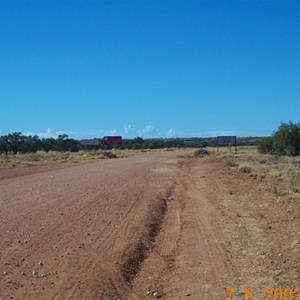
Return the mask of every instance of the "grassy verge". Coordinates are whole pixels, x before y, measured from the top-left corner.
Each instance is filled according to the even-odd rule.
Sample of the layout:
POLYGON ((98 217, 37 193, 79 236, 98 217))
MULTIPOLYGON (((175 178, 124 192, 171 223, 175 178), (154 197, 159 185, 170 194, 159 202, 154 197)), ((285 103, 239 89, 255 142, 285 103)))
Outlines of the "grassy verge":
POLYGON ((85 161, 109 158, 120 158, 127 157, 133 155, 128 152, 124 151, 112 151, 113 156, 109 157, 105 155, 104 151, 88 152, 78 152, 74 153, 68 152, 59 152, 51 151, 47 153, 42 151, 38 151, 37 153, 31 153, 11 155, 0 155, 0 168, 8 168, 18 166, 30 166, 50 164, 56 163, 71 162, 78 163, 76 162, 85 161))
MULTIPOLYGON (((208 148, 210 156, 216 159, 224 161, 224 165, 227 172, 245 174, 258 180, 267 182, 274 193, 279 195, 289 193, 300 194, 300 157, 281 157, 258 153, 255 147, 240 147, 237 153, 231 152, 225 148, 208 148)), ((103 151, 69 153, 71 152, 47 152, 40 151, 34 153, 11 155, 0 155, 0 168, 8 168, 16 166, 31 166, 57 163, 70 162, 77 163, 81 161, 87 161, 108 158, 103 151)), ((112 151, 114 158, 122 158, 146 151, 128 151, 124 150, 122 151, 112 151)))
POLYGON ((228 172, 236 173, 239 172, 258 179, 258 180, 267 182, 275 194, 282 195, 289 193, 300 194, 300 157, 273 156, 266 154, 261 154, 257 152, 256 147, 246 147, 244 148, 239 148, 237 153, 231 152, 227 149, 222 148, 217 150, 215 149, 210 149, 210 152, 215 159, 220 159, 224 160, 225 168, 228 172))

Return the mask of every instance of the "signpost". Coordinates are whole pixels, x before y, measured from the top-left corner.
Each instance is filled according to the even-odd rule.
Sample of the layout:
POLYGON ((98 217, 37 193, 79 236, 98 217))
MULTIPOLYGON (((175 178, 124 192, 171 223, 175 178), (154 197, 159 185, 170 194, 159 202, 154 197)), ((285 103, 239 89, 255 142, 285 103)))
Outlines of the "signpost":
POLYGON ((237 152, 237 140, 236 136, 218 136, 217 139, 217 146, 220 147, 230 147, 230 152, 233 145, 235 148, 235 152, 237 152))
POLYGON ((105 146, 120 146, 122 143, 122 137, 120 136, 106 136, 103 138, 103 142, 105 146))
POLYGON ((80 144, 85 147, 83 148, 86 150, 90 149, 88 150, 96 150, 97 147, 99 147, 100 141, 101 140, 94 138, 96 139, 84 139, 80 141, 80 144))
POLYGON ((86 146, 99 146, 99 139, 83 139, 85 140, 81 140, 80 143, 81 145, 86 146))

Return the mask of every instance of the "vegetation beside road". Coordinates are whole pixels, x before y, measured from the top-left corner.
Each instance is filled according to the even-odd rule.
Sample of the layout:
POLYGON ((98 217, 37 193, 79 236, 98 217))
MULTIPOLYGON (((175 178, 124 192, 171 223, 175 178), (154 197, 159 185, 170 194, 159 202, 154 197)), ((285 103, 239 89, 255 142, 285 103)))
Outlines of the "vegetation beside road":
POLYGON ((10 133, 6 135, 0 136, 0 166, 5 168, 15 166, 49 164, 47 163, 74 162, 97 159, 117 157, 126 157, 132 154, 131 150, 135 150, 148 151, 158 149, 193 148, 197 148, 199 153, 195 156, 206 156, 198 149, 210 147, 210 152, 215 153, 216 157, 228 156, 227 165, 228 170, 236 170, 243 173, 250 174, 260 180, 268 179, 272 184, 274 191, 282 190, 300 193, 300 124, 290 122, 281 124, 276 132, 270 137, 263 138, 255 137, 238 138, 238 146, 239 150, 237 154, 232 153, 225 149, 220 148, 216 152, 217 138, 173 138, 145 139, 138 137, 131 139, 124 139, 122 144, 116 152, 109 156, 102 150, 106 148, 99 138, 99 145, 93 148, 94 151, 82 151, 87 149, 81 145, 80 141, 70 138, 65 134, 60 135, 56 138, 43 138, 41 139, 37 136, 26 136, 19 132, 10 133))
POLYGON ((222 148, 217 151, 216 149, 211 149, 210 152, 215 158, 224 160, 225 164, 225 170, 230 173, 237 173, 252 177, 255 180, 266 183, 268 189, 278 196, 282 195, 300 193, 300 156, 294 157, 273 155, 269 154, 259 153, 255 147, 239 147, 237 153, 230 152, 226 149, 222 148))
POLYGON ((133 154, 128 151, 111 151, 108 153, 104 151, 100 151, 86 152, 82 151, 76 152, 67 152, 51 151, 47 152, 43 151, 38 151, 35 153, 20 153, 16 154, 0 155, 0 169, 21 166, 34 166, 54 164, 70 162, 74 163, 78 163, 84 161, 89 161, 101 159, 112 158, 125 158, 133 154))
MULTIPOLYGON (((65 152, 78 152, 82 150, 100 150, 109 149, 104 144, 102 139, 95 139, 99 141, 98 145, 88 146, 82 145, 80 141, 70 138, 65 134, 58 135, 57 138, 40 138, 36 135, 32 136, 27 136, 18 131, 0 136, 0 154, 35 153, 38 151, 50 152, 48 151, 65 152)), ((265 153, 279 155, 296 156, 300 154, 300 124, 290 122, 281 124, 276 132, 270 137, 237 137, 237 146, 257 146, 259 153, 265 153)), ((217 137, 212 137, 202 138, 198 137, 184 138, 155 138, 145 139, 141 137, 136 137, 132 139, 123 139, 122 145, 118 146, 118 150, 137 150, 173 148, 192 148, 217 147, 217 137)))
MULTIPOLYGON (((58 135, 58 138, 40 138, 36 135, 32 136, 27 136, 19 132, 14 132, 6 135, 0 136, 0 154, 34 153, 38 151, 43 151, 47 153, 50 151, 63 152, 78 152, 82 150, 103 150, 108 148, 103 143, 102 139, 95 139, 99 141, 99 145, 87 146, 81 145, 81 141, 70 138, 65 134, 58 135)), ((117 148, 120 150, 140 150, 153 149, 176 148, 192 148, 213 147, 217 145, 217 138, 160 138, 144 139, 140 137, 137 137, 132 139, 123 139, 123 144, 117 148)), ((246 137, 244 138, 238 138, 238 145, 243 146, 257 145, 262 138, 258 137, 246 137)))
POLYGON ((262 139, 258 145, 258 152, 265 153, 277 155, 292 156, 296 156, 300 155, 300 123, 294 123, 290 122, 288 123, 282 123, 279 127, 275 133, 274 131, 273 136, 262 139))
POLYGON ((40 139, 37 135, 33 136, 28 136, 24 135, 20 132, 14 132, 9 134, 1 136, 0 139, 0 154, 4 154, 31 153, 35 153, 40 150, 45 152, 54 151, 65 152, 67 151, 72 152, 76 152, 80 150, 80 142, 76 140, 69 138, 67 134, 58 135, 57 139, 51 138, 46 138, 40 139))

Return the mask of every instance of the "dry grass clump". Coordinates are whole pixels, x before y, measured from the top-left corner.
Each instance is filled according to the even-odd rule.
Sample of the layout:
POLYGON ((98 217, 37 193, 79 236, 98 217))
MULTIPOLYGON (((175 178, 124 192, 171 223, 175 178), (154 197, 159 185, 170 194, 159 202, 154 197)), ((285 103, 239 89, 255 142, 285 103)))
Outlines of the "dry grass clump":
POLYGON ((212 152, 214 157, 217 159, 225 160, 225 169, 230 172, 240 172, 245 173, 257 178, 258 180, 267 182, 275 194, 280 195, 287 193, 300 193, 300 157, 294 157, 276 156, 258 153, 256 147, 239 147, 237 153, 236 153, 225 148, 220 148, 216 151, 212 152))
POLYGON ((234 169, 238 166, 238 165, 237 161, 234 159, 228 159, 227 161, 226 159, 225 165, 227 169, 235 168, 234 169))
POLYGON ((238 168, 240 172, 247 173, 251 173, 252 171, 252 169, 250 165, 248 164, 240 164, 238 168))
POLYGON ((291 178, 290 182, 290 186, 291 190, 295 193, 300 193, 300 172, 296 174, 291 178))

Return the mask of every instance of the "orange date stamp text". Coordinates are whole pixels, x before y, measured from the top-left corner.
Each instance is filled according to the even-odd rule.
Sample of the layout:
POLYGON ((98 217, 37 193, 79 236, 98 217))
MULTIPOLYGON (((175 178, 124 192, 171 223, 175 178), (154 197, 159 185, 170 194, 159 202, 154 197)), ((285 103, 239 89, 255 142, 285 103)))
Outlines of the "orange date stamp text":
POLYGON ((232 300, 237 299, 237 294, 240 296, 239 300, 300 300, 300 287, 293 288, 270 288, 268 287, 264 289, 265 296, 262 298, 257 298, 255 295, 258 291, 253 288, 247 288, 239 294, 236 288, 226 288, 227 292, 228 292, 228 296, 227 300, 232 300))

